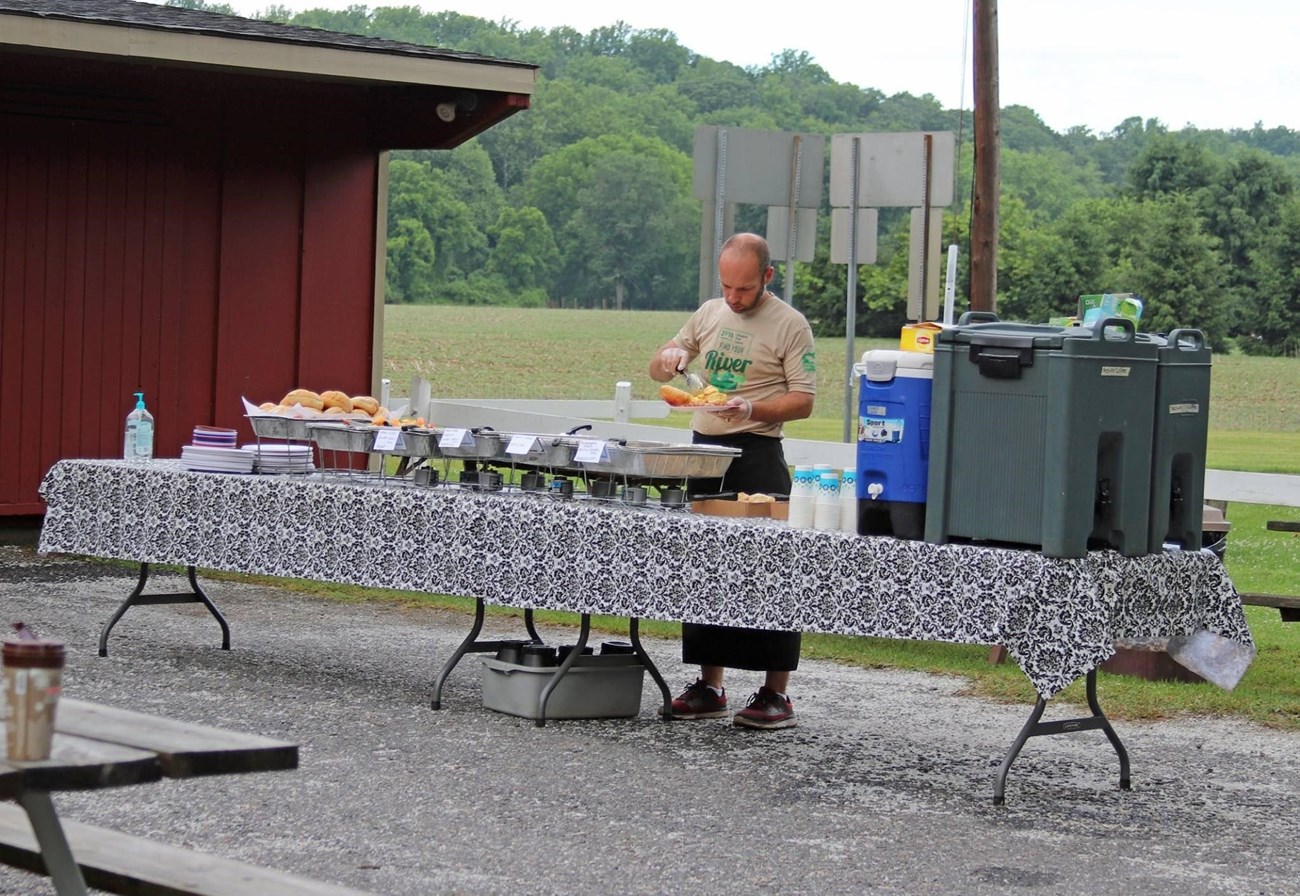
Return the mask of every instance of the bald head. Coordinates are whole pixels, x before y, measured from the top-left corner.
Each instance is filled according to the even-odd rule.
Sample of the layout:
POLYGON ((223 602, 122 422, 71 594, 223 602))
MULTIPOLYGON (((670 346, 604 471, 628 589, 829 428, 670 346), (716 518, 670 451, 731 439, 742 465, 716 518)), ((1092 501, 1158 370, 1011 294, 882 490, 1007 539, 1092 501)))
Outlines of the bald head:
POLYGON ((724 299, 733 312, 744 314, 762 305, 766 295, 766 287, 773 274, 767 242, 761 237, 752 233, 742 233, 731 236, 723 245, 718 262, 718 273, 724 299))
POLYGON ((743 253, 753 257, 759 271, 766 271, 771 265, 771 255, 767 241, 756 233, 743 232, 732 235, 724 243, 720 252, 720 257, 730 252, 743 253))

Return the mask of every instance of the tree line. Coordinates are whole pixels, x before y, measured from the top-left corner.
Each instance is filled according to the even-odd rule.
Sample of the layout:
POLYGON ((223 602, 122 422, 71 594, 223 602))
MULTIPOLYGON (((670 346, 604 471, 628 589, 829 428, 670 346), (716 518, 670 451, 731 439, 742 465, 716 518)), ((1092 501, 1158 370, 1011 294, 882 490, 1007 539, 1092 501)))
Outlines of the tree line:
MULTIPOLYGON (((932 95, 895 94, 835 81, 805 52, 787 48, 761 67, 744 68, 694 53, 666 29, 634 29, 620 22, 585 33, 566 27, 541 29, 407 6, 297 12, 271 5, 262 19, 527 61, 540 67, 532 106, 452 151, 398 151, 391 155, 386 302, 689 310, 697 304, 701 204, 690 195, 694 128, 709 125, 822 134, 949 130, 958 134, 958 200, 944 212, 944 242, 968 246, 973 149, 971 111, 944 108, 932 95)), ((1055 133, 1027 106, 1001 109, 1001 179, 997 309, 1003 319, 1038 321, 1074 312, 1080 294, 1131 291, 1145 300, 1144 329, 1201 328, 1214 349, 1300 355, 1300 133, 1283 127, 1222 130, 1170 129, 1157 119, 1128 118, 1103 134, 1081 127, 1055 133)), ((891 336, 906 319, 908 217, 904 210, 881 210, 878 262, 858 269, 857 336, 891 336)), ((843 335, 847 270, 829 260, 829 211, 822 209, 815 261, 795 266, 796 301, 820 335, 843 335)), ((764 231, 764 209, 741 208, 737 227, 764 231)), ((170 0, 175 5, 231 13, 228 4, 170 0)), ((967 264, 961 259, 957 294, 967 295, 967 264)))

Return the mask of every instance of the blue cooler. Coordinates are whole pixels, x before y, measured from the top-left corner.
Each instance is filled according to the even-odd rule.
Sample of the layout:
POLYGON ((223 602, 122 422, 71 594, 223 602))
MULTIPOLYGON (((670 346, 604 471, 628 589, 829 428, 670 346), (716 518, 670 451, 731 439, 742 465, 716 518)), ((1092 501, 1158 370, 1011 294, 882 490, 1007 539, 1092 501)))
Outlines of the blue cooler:
POLYGON ((858 533, 868 535, 882 534, 917 540, 924 536, 924 519, 927 488, 934 355, 928 353, 874 349, 863 354, 861 362, 853 367, 860 384, 857 467, 858 533))

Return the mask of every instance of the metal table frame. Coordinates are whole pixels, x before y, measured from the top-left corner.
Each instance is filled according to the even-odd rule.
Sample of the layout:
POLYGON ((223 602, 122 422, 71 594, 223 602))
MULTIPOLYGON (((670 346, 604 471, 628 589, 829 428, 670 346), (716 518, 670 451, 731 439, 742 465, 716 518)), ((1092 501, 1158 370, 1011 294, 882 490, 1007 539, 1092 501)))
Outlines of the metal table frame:
POLYGON ((220 626, 222 633, 222 650, 230 650, 230 628, 225 618, 197 582, 195 566, 190 565, 185 568, 192 591, 185 592, 144 594, 144 590, 150 574, 150 564, 144 561, 141 565, 137 586, 116 610, 101 630, 98 645, 98 655, 105 658, 108 654, 108 638, 111 631, 128 610, 134 606, 191 603, 202 603, 220 626))
MULTIPOLYGON (((470 631, 445 663, 434 680, 431 706, 432 710, 440 710, 442 689, 448 676, 467 653, 494 652, 513 642, 501 640, 481 640, 477 637, 481 632, 485 616, 485 601, 476 597, 475 617, 470 631)), ((546 708, 550 697, 565 675, 578 659, 587 643, 590 631, 590 614, 580 614, 580 629, 575 647, 556 668, 552 676, 539 695, 535 726, 544 727, 546 723, 546 708)), ((666 722, 671 720, 671 693, 664 679, 644 648, 639 638, 639 618, 629 616, 629 639, 638 658, 658 687, 663 697, 662 716, 666 722)), ((542 639, 536 629, 532 609, 524 609, 524 622, 526 630, 532 640, 541 643, 542 639)))

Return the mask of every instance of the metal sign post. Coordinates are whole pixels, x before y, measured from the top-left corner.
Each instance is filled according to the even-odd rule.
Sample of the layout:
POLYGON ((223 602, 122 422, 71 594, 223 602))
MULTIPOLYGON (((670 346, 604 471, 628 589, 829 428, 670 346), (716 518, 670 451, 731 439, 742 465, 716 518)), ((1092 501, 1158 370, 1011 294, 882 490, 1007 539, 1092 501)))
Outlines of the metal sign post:
POLYGON ((793 260, 811 258, 816 231, 816 212, 821 207, 825 140, 822 135, 703 126, 695 130, 692 196, 705 202, 701 239, 699 301, 704 302, 720 293, 716 267, 717 255, 726 236, 733 230, 736 204, 759 205, 769 207, 768 238, 774 260, 787 260, 784 300, 794 305, 793 260), (774 221, 774 211, 783 210, 786 217, 774 221), (805 176, 804 165, 816 166, 805 176))

